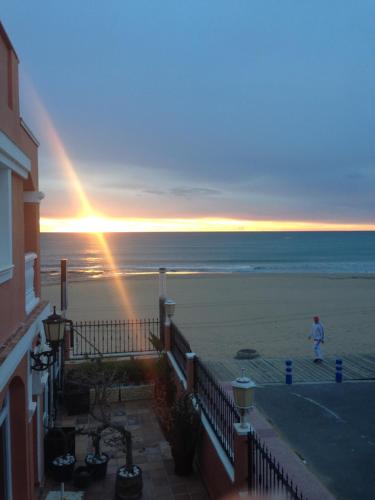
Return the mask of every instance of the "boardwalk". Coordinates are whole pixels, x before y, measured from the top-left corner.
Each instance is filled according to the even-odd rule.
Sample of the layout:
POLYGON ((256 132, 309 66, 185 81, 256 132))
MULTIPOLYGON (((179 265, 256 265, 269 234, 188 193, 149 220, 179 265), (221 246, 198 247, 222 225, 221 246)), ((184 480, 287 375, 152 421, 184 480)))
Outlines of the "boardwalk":
MULTIPOLYGON (((268 385, 285 384, 285 359, 279 358, 260 358, 262 357, 251 360, 241 360, 231 359, 219 361, 206 361, 205 363, 218 380, 222 382, 230 382, 241 374, 241 368, 245 368, 245 374, 253 380, 259 385, 268 385)), ((293 358, 293 383, 310 383, 335 382, 335 372, 336 358, 330 357, 326 357, 323 364, 317 364, 313 363, 311 358, 293 358)), ((375 354, 356 355, 342 356, 343 364, 343 381, 364 380, 375 380, 375 354)))

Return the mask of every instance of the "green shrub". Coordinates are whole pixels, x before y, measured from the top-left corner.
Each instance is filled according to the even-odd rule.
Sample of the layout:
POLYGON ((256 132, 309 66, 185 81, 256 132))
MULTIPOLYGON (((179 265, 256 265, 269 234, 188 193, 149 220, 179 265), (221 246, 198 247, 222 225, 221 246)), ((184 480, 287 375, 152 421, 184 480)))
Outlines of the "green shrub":
POLYGON ((86 383, 91 380, 97 380, 99 373, 104 380, 110 378, 113 380, 113 384, 126 385, 138 385, 152 382, 155 378, 155 360, 149 359, 135 359, 133 358, 129 360, 113 361, 104 361, 100 360, 86 361, 74 366, 66 372, 65 381, 66 384, 75 383, 86 383))

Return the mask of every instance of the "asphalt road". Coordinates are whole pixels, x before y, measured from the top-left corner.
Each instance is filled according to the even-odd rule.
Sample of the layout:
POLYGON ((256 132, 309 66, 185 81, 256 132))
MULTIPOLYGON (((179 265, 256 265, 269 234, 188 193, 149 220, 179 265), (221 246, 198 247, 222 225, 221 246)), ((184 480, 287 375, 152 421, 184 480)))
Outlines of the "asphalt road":
POLYGON ((256 395, 256 405, 262 411, 292 448, 306 461, 308 466, 338 499, 353 500, 375 500, 375 382, 353 382, 341 384, 323 384, 258 387, 256 395))

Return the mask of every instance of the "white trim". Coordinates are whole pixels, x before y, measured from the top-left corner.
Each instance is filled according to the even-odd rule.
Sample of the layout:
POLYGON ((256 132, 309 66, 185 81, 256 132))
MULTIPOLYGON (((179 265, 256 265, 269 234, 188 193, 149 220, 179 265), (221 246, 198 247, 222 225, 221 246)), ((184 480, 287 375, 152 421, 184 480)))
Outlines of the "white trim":
POLYGON ((34 371, 33 369, 32 374, 32 392, 33 396, 39 396, 44 393, 43 392, 45 388, 46 384, 48 380, 48 372, 47 370, 43 371, 34 371))
POLYGON ((25 264, 29 263, 33 261, 37 258, 37 254, 34 252, 29 252, 25 253, 25 264))
POLYGON ((43 192, 39 191, 24 191, 23 196, 24 203, 39 203, 44 199, 45 195, 43 192))
POLYGON ((32 341, 39 330, 42 330, 42 320, 46 318, 50 313, 50 304, 47 304, 35 320, 22 338, 17 343, 13 349, 8 355, 0 366, 0 392, 2 391, 8 382, 24 356, 31 349, 32 341))
POLYGON ((173 355, 172 352, 168 351, 167 354, 169 361, 170 361, 177 376, 178 377, 181 384, 184 388, 186 391, 187 387, 187 382, 173 355))
POLYGON ((30 423, 33 416, 37 407, 37 403, 33 401, 29 404, 28 413, 28 422, 30 423))
MULTIPOLYGON (((37 424, 36 429, 37 429, 36 433, 37 441, 37 460, 38 474, 37 474, 39 485, 43 485, 44 475, 44 438, 45 434, 44 427, 44 421, 42 413, 43 398, 43 394, 37 397, 37 424)), ((48 373, 47 378, 48 380, 48 373)))
POLYGON ((34 266, 35 261, 37 258, 37 254, 33 252, 29 252, 25 254, 25 311, 27 316, 33 310, 40 301, 40 298, 35 295, 34 282, 35 271, 34 266))
POLYGON ((6 479, 6 496, 5 500, 12 500, 12 476, 11 443, 11 434, 9 414, 9 394, 5 395, 4 405, 0 412, 0 426, 4 425, 5 435, 4 445, 4 449, 0 450, 0 454, 4 452, 4 456, 6 465, 6 473, 5 471, 6 479))
POLYGON ((254 431, 254 429, 250 423, 248 422, 244 422, 243 424, 239 422, 235 422, 237 423, 234 423, 234 427, 235 431, 238 435, 239 436, 243 436, 241 437, 248 435, 249 432, 254 431))
POLYGON ((0 284, 13 278, 13 246, 12 223, 12 175, 10 170, 1 168, 1 163, 0 166, 0 284))
POLYGON ((12 264, 10 265, 4 266, 0 268, 0 284, 13 278, 13 271, 15 266, 12 264))
POLYGON ((31 161, 16 144, 12 141, 0 130, 0 163, 25 179, 27 179, 29 174, 31 171, 31 161))
POLYGON ((20 125, 36 145, 39 147, 40 145, 39 141, 36 138, 31 130, 25 122, 21 116, 20 118, 20 125))

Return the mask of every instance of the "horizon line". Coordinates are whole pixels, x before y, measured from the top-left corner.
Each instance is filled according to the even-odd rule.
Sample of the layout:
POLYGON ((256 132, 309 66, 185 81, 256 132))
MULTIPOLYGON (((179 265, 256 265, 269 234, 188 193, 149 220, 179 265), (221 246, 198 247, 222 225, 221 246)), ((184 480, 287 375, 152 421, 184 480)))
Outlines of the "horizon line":
POLYGON ((320 221, 306 221, 286 220, 282 221, 226 218, 213 217, 181 218, 140 218, 106 217, 96 215, 87 217, 56 218, 40 217, 40 233, 84 233, 88 234, 103 233, 171 233, 184 232, 188 233, 197 232, 329 232, 335 232, 344 231, 348 232, 375 231, 375 224, 326 222, 320 221))

